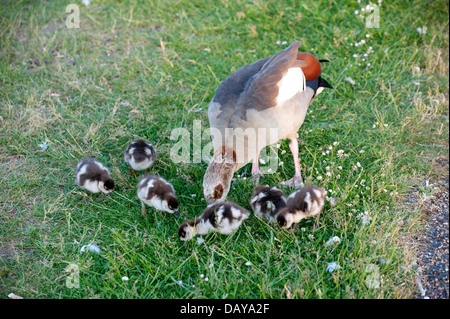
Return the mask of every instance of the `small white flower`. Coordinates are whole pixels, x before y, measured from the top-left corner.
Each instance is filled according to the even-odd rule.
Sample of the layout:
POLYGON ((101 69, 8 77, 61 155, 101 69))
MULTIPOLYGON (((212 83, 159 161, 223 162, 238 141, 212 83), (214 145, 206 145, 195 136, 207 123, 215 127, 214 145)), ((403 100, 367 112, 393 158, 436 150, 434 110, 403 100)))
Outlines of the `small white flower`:
POLYGON ((332 197, 327 197, 326 195, 326 200, 329 202, 331 207, 334 207, 336 204, 335 199, 332 197))
POLYGON ((281 154, 285 154, 286 152, 287 151, 283 150, 282 149, 281 154))
POLYGON ((279 164, 279 166, 283 166, 284 162, 280 161, 279 164))
POLYGON ((339 145, 339 142, 335 141, 336 142, 333 142, 334 147, 335 146, 339 145))
POLYGON ((326 171, 326 175, 329 177, 333 176, 332 175, 332 173, 328 171, 327 173, 326 171))
POLYGON ((412 84, 418 86, 422 85, 421 84, 420 82, 416 81, 412 81, 412 84))
POLYGON ((40 151, 42 152, 46 151, 48 147, 48 144, 45 142, 42 143, 37 145, 41 148, 40 151))
POLYGON ((344 150, 340 149, 342 150, 338 150, 337 154, 340 158, 341 157, 344 155, 344 150))
POLYGON ((177 283, 181 286, 183 284, 182 280, 179 280, 177 283))
POLYGON ((318 181, 319 180, 322 180, 323 178, 323 177, 319 175, 320 176, 317 176, 318 181))
POLYGON ((331 246, 329 245, 337 244, 341 243, 341 239, 337 236, 335 236, 331 238, 326 242, 326 246, 331 246))
POLYGON ((208 281, 209 281, 209 278, 208 277, 204 277, 206 278, 203 280, 208 281))
POLYGON ((363 150, 362 148, 359 152, 360 154, 361 152, 361 154, 365 152, 364 148, 363 150))
POLYGON ((244 264, 247 266, 251 266, 253 264, 249 261, 248 261, 244 264))
POLYGON ((308 237, 310 240, 314 239, 314 235, 313 234, 309 234, 308 237))
POLYGON ((327 264, 326 271, 331 272, 335 271, 335 270, 343 268, 340 265, 335 262, 331 262, 327 264))
POLYGON ((200 274, 200 278, 204 278, 204 274, 202 274, 204 273, 200 274))
POLYGON ((194 198, 196 197, 196 194, 191 194, 191 197, 194 198))
POLYGON ((342 166, 340 166, 336 167, 340 170, 342 170, 342 166))
POLYGON ((363 212, 365 213, 361 213, 356 217, 361 220, 362 224, 365 225, 370 223, 372 219, 373 218, 369 216, 369 212, 367 211, 363 212))
POLYGON ((211 52, 211 49, 209 48, 205 48, 204 51, 209 52, 211 52))
POLYGON ((125 276, 123 276, 122 279, 122 281, 128 281, 129 279, 129 277, 125 276))
POLYGON ((266 163, 265 160, 261 159, 259 159, 259 162, 264 165, 266 163))
POLYGON ((361 166, 360 162, 357 162, 356 165, 357 167, 361 167, 361 166))

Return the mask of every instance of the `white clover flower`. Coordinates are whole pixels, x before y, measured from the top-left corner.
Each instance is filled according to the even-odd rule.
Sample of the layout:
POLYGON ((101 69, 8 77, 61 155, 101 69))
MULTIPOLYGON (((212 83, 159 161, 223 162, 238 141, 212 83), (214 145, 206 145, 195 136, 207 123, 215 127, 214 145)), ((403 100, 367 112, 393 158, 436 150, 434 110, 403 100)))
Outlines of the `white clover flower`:
POLYGON ((361 167, 361 166, 360 162, 357 162, 356 165, 357 167, 361 167))
POLYGON ((326 196, 326 200, 329 202, 331 207, 334 207, 336 204, 335 199, 332 197, 330 197, 326 196))
POLYGON ((286 152, 287 151, 283 150, 282 149, 281 154, 285 154, 286 152))
POLYGON ((204 274, 202 274, 204 273, 200 274, 200 278, 204 278, 204 274))
POLYGON ((341 239, 337 236, 335 236, 331 238, 326 242, 326 246, 328 246, 341 243, 341 239))
POLYGON ((368 211, 364 211, 364 213, 361 213, 356 217, 361 220, 363 226, 364 225, 369 224, 371 222, 372 218, 372 217, 369 216, 369 212, 368 211))
POLYGON ((336 142, 333 142, 334 147, 335 146, 339 145, 339 142, 335 141, 336 142))
POLYGON ((209 278, 208 277, 204 277, 206 278, 203 280, 208 281, 209 281, 209 278))
POLYGON ((129 277, 125 276, 123 276, 122 279, 122 281, 128 281, 129 279, 129 277))
POLYGON ((247 266, 251 266, 253 264, 249 261, 248 261, 244 264, 247 266))
POLYGON ((337 155, 340 157, 342 157, 344 154, 344 150, 341 149, 337 151, 337 155))
POLYGON ((284 162, 280 161, 279 164, 279 166, 283 166, 284 162))
POLYGON ((363 150, 362 148, 359 152, 360 154, 361 152, 361 154, 365 152, 364 148, 363 150))
POLYGON ((326 171, 326 175, 329 177, 333 176, 332 175, 332 173, 328 171, 327 173, 326 171))
POLYGON ((340 179, 341 177, 341 175, 339 173, 336 177, 336 179, 340 179))
POLYGON ((308 237, 310 240, 314 239, 314 235, 313 234, 309 234, 308 237))
POLYGON ((181 286, 183 284, 182 280, 179 280, 177 283, 181 286))
POLYGON ((326 271, 331 272, 335 271, 335 270, 343 268, 340 265, 335 262, 331 262, 327 264, 326 271))

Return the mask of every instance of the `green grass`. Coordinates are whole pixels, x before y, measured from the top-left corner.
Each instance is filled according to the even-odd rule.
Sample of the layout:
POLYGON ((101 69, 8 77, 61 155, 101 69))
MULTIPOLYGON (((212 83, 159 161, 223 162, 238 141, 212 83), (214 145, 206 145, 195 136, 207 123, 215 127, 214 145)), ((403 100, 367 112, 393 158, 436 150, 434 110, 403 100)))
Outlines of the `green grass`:
MULTIPOLYGON (((27 298, 411 298, 418 292, 415 283, 415 255, 414 234, 423 230, 420 210, 405 204, 405 199, 423 180, 441 176, 432 159, 448 156, 448 5, 446 1, 422 2, 383 1, 380 11, 380 29, 366 29, 364 19, 353 13, 367 3, 320 1, 214 1, 207 5, 202 1, 94 1, 87 8, 80 4, 80 29, 66 29, 66 2, 14 1, 0 3, 0 220, 0 298, 6 298, 10 291, 27 298), (285 48, 275 42, 302 40, 302 49, 332 61, 324 67, 323 75, 336 89, 323 92, 311 105, 299 134, 302 175, 308 181, 331 191, 337 205, 326 204, 317 229, 307 220, 288 232, 252 216, 231 236, 208 234, 200 246, 195 239, 185 245, 177 238, 177 229, 184 220, 198 216, 206 206, 202 192, 202 181, 207 163, 172 163, 169 151, 177 141, 169 139, 172 129, 183 127, 191 131, 194 120, 200 120, 203 128, 208 128, 207 106, 220 82, 238 68, 285 48), (180 219, 151 210, 147 217, 141 217, 136 192, 137 179, 129 175, 122 154, 128 143, 139 137, 150 141, 157 147, 159 158, 151 171, 172 181, 180 201, 180 219), (74 184, 76 163, 85 156, 95 156, 110 168, 117 186, 112 199, 85 193, 74 184), (65 270, 70 264, 79 266, 80 288, 67 288, 65 270), (81 246, 94 242, 101 247, 101 254, 80 254, 81 246), (364 227, 357 215, 366 211, 373 220, 364 227), (332 273, 325 271, 329 262, 336 261, 342 268, 332 273), (333 236, 340 236, 341 244, 327 247, 326 243, 333 236), (371 277, 381 281, 378 290, 367 284, 371 277), (50 146, 42 153, 38 145, 44 141, 50 146), (427 26, 427 34, 419 34, 415 28, 427 26), (366 43, 357 47, 349 45, 365 39, 366 43), (343 80, 348 76, 356 82, 354 86, 343 80), (370 45, 374 50, 362 61, 370 45)), ((228 199, 248 208, 252 189, 249 164, 237 173, 237 181, 232 184, 228 199)), ((287 140, 277 150, 283 165, 260 182, 274 185, 293 176, 294 169, 287 140)))

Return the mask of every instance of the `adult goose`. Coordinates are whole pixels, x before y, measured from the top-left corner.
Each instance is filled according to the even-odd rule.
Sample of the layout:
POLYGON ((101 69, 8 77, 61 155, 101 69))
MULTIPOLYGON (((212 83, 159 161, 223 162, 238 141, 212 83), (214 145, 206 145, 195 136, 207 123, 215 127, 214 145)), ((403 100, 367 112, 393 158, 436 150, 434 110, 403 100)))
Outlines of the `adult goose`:
POLYGON ((253 160, 252 173, 255 177, 259 174, 258 157, 261 149, 278 141, 286 138, 290 138, 290 149, 294 158, 295 176, 285 183, 297 187, 302 183, 296 135, 303 122, 310 103, 325 87, 332 88, 321 76, 320 62, 329 62, 325 60, 318 60, 310 53, 298 52, 301 43, 297 40, 284 50, 271 57, 262 59, 243 67, 227 78, 220 84, 209 106, 208 113, 214 149, 214 154, 206 171, 203 182, 203 190, 206 201, 210 203, 226 199, 234 172, 249 162, 253 160))

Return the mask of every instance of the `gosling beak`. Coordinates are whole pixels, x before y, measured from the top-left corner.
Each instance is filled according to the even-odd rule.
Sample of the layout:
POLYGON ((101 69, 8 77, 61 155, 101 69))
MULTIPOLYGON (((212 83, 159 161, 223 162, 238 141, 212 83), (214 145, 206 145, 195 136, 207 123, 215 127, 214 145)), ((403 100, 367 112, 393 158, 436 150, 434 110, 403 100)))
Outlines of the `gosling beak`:
POLYGON ((173 213, 173 215, 176 219, 177 218, 180 216, 178 212, 174 212, 176 213, 173 213))

